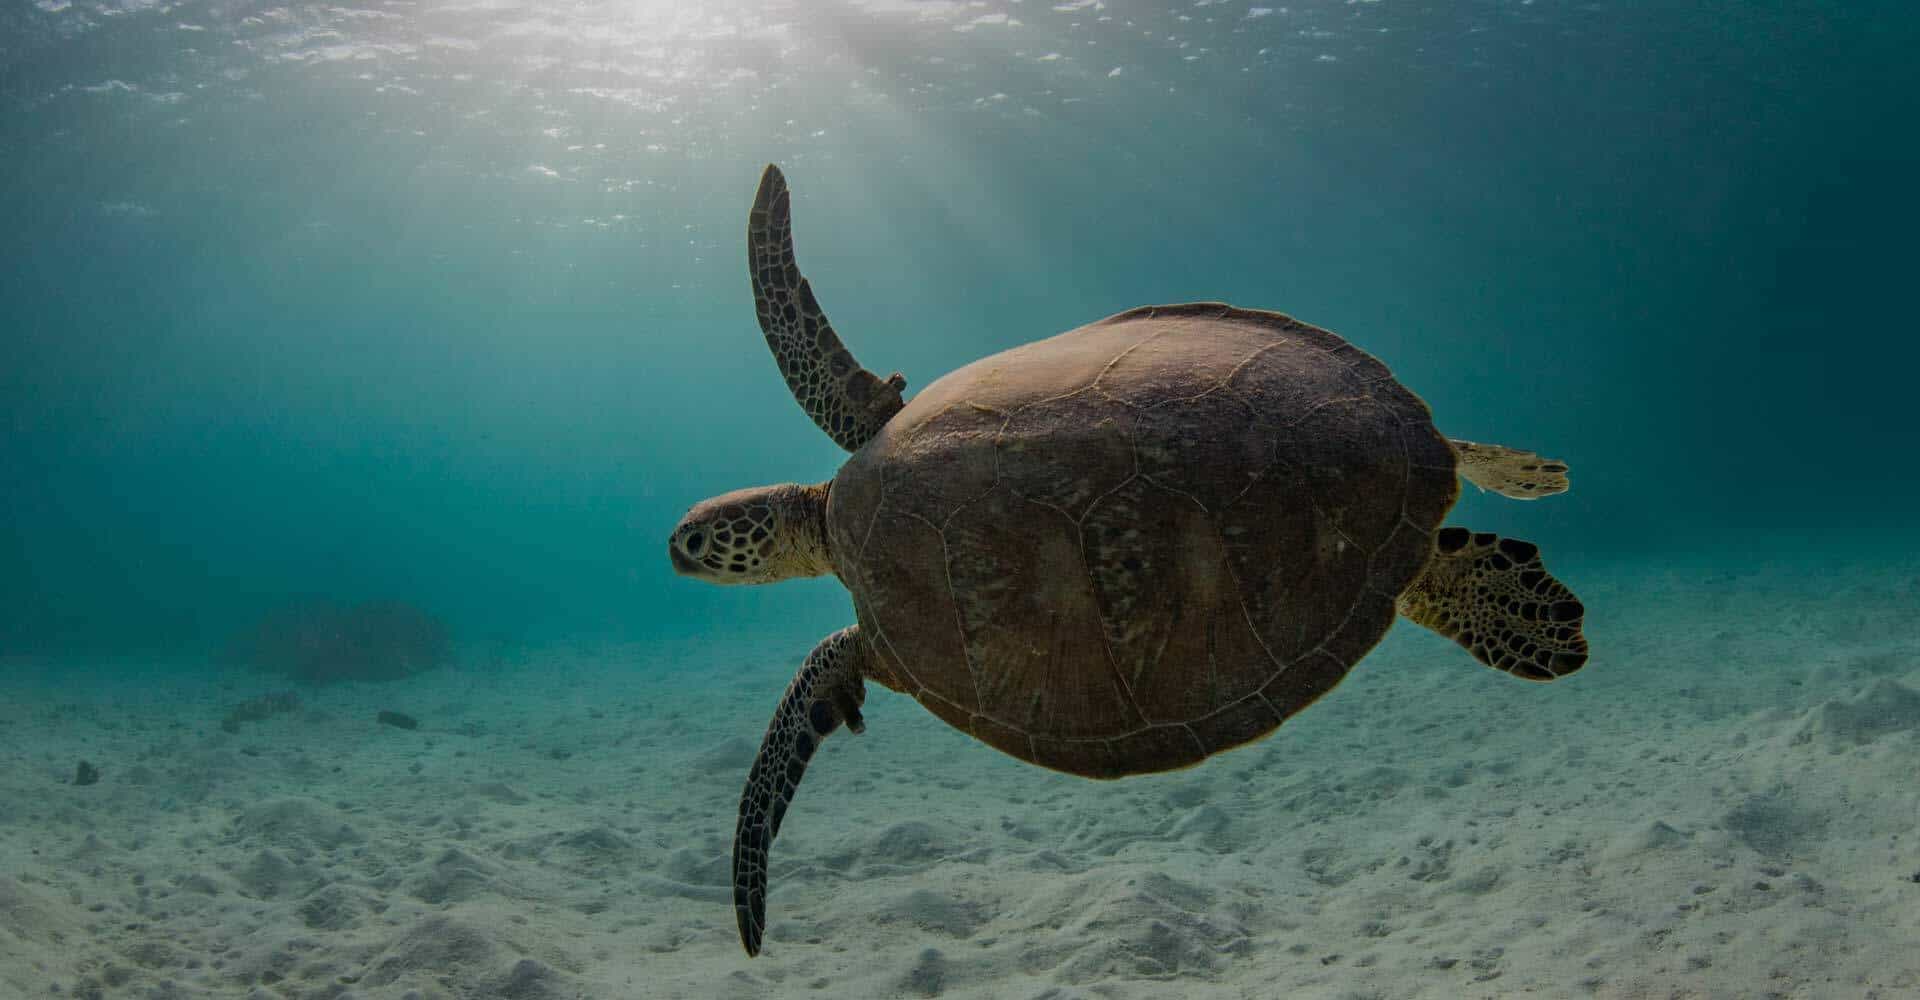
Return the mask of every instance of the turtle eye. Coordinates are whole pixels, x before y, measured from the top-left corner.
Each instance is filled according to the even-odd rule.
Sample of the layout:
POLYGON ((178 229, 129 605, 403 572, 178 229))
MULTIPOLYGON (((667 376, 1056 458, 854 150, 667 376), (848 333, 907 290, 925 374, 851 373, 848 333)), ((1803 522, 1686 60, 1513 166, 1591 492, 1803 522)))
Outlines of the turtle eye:
POLYGON ((684 550, 691 556, 698 557, 705 548, 706 539, 703 532, 695 531, 687 536, 683 543, 684 550))

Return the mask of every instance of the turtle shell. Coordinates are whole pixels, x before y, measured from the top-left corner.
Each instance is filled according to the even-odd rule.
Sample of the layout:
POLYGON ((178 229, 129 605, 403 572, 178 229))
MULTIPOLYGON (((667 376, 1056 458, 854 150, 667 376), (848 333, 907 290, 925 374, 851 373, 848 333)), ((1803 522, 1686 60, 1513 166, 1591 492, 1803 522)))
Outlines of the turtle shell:
POLYGON ((1373 358, 1328 331, 1277 314, 1204 303, 1141 308, 980 360, 929 385, 848 461, 832 482, 827 515, 830 549, 881 668, 876 679, 916 698, 940 719, 1015 757, 1069 773, 1107 778, 1179 768, 1263 736, 1333 687, 1391 626, 1397 597, 1426 565, 1434 533, 1457 495, 1453 454, 1424 404, 1373 358))

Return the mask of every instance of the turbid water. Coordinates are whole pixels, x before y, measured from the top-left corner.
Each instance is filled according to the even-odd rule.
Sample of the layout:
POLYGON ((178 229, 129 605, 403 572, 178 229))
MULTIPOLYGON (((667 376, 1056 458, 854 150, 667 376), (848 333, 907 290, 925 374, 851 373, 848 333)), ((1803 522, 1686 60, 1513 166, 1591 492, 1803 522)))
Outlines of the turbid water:
POLYGON ((310 5, 33 1, 0 12, 0 932, 0 995, 93 997, 1882 997, 1920 996, 1920 570, 1910 403, 1920 344, 1908 299, 1920 171, 1920 18, 1898 3, 1721 5, 1019 2, 310 5), (1095 783, 1020 763, 870 684, 863 733, 824 743, 773 847, 764 953, 740 950, 729 870, 737 800, 768 720, 805 654, 856 614, 833 578, 717 589, 674 574, 663 543, 689 505, 737 486, 826 480, 846 457, 794 404, 757 327, 746 265, 746 213, 766 162, 790 178, 801 265, 859 362, 920 389, 967 362, 1143 304, 1217 299, 1318 323, 1385 362, 1451 436, 1535 449, 1572 467, 1572 491, 1525 504, 1468 488, 1447 521, 1530 540, 1585 604, 1590 664, 1554 684, 1522 684, 1404 621, 1341 686, 1260 742, 1170 774, 1095 783))

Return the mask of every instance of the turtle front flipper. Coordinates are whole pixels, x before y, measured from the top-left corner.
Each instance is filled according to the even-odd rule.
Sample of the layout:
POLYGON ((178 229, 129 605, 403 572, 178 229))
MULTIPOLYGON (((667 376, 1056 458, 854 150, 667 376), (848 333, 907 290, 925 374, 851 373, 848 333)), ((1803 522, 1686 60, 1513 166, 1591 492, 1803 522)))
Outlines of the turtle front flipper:
POLYGON ((814 422, 847 451, 858 451, 903 405, 904 377, 897 372, 883 380, 859 365, 834 331, 797 266, 791 229, 790 198, 787 185, 778 167, 770 164, 764 171, 749 220, 749 265, 759 323, 780 369, 796 399, 814 422))
POLYGON ((1570 487, 1567 463, 1545 458, 1533 452, 1497 445, 1454 439, 1449 442, 1455 451, 1459 475, 1484 490, 1489 490, 1514 499, 1530 500, 1566 492, 1570 487))
POLYGON ((758 955, 765 926, 765 901, 768 885, 768 851, 808 764, 822 740, 843 723, 856 734, 865 728, 859 709, 864 699, 863 669, 868 653, 855 625, 831 635, 815 647, 788 688, 766 732, 742 795, 732 857, 734 900, 741 940, 749 956, 758 955))
POLYGON ((1588 659, 1588 646, 1583 633, 1584 607, 1568 588, 1546 572, 1533 543, 1448 526, 1435 534, 1435 553, 1425 570, 1397 600, 1400 614, 1455 641, 1483 663, 1527 680, 1551 681, 1580 669, 1588 659))

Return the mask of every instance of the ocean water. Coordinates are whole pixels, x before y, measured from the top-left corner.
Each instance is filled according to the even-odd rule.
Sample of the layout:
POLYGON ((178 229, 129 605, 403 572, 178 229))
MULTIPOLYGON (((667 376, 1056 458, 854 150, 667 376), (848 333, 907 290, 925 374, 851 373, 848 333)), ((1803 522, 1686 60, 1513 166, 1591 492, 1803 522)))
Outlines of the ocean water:
POLYGON ((1704 4, 937 0, 334 4, 17 0, 0 13, 0 996, 321 997, 975 996, 1014 997, 1920 996, 1920 561, 1913 397, 1920 336, 1911 302, 1920 218, 1920 14, 1897 2, 1704 4), (846 456, 796 408, 762 342, 745 271, 745 215, 767 162, 789 177, 800 265, 855 356, 920 388, 965 363, 1139 305, 1213 299, 1284 312, 1335 331, 1388 364, 1452 436, 1535 449, 1572 466, 1569 493, 1525 504, 1467 489, 1448 522, 1529 539, 1586 604, 1592 663, 1561 683, 1524 686, 1404 622, 1341 687, 1261 743, 1176 774, 1096 784, 1017 764, 894 694, 870 688, 866 734, 825 744, 774 848, 767 952, 749 960, 736 942, 727 864, 737 798, 766 721, 812 644, 854 619, 837 580, 716 588, 674 575, 664 543, 690 504, 744 485, 828 480, 846 456))

